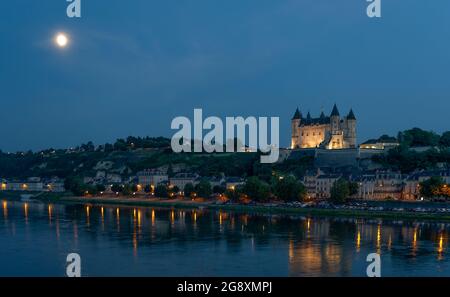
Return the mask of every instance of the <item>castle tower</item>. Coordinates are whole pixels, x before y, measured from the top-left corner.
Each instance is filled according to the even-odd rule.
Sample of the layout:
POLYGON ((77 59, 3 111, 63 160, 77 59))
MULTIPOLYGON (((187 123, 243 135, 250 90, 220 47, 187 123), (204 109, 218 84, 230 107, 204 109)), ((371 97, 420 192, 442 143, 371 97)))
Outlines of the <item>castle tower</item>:
POLYGON ((299 146, 300 142, 300 138, 299 127, 301 119, 301 114, 298 108, 297 108, 292 119, 291 120, 291 128, 292 132, 291 143, 291 149, 293 149, 299 146))
POLYGON ((308 111, 306 118, 306 123, 309 124, 311 123, 312 118, 310 112, 308 111))
POLYGON ((336 104, 334 104, 332 112, 330 116, 331 132, 333 134, 337 133, 340 129, 340 115, 338 110, 336 104))
POLYGON ((350 148, 355 148, 356 146, 356 118, 352 109, 351 109, 349 113, 346 118, 348 135, 347 136, 347 141, 349 145, 350 148))

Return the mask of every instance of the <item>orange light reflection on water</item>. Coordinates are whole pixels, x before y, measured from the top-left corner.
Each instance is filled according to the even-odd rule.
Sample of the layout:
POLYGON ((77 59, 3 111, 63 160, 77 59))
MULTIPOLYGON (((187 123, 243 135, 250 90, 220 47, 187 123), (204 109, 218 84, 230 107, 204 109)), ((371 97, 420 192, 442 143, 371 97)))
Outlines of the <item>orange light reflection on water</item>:
POLYGON ((8 205, 7 201, 3 201, 2 203, 3 209, 3 214, 5 221, 8 217, 8 205))

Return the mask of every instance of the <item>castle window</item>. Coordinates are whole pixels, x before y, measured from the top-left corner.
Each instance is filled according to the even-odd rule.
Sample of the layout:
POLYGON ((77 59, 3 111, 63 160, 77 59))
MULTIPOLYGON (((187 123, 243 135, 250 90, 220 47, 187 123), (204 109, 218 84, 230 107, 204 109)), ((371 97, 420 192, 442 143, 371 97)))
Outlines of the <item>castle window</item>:
POLYGON ((306 136, 309 136, 309 133, 307 133, 306 136))
POLYGON ((315 132, 313 132, 313 136, 315 136, 315 132))

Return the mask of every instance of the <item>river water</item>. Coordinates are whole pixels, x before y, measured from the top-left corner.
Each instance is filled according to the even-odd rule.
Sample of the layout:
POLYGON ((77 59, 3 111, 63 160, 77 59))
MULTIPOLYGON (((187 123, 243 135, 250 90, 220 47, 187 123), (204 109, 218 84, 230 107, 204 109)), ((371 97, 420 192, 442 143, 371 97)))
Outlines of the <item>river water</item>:
POLYGON ((448 246, 450 224, 433 222, 330 218, 237 213, 221 211, 140 207, 106 206, 75 204, 54 204, 14 202, 4 200, 1 205, 0 224, 0 276, 66 276, 66 258, 69 253, 78 253, 81 258, 81 272, 83 276, 365 276, 368 263, 365 258, 371 253, 381 254, 381 276, 450 276, 450 266, 448 246))

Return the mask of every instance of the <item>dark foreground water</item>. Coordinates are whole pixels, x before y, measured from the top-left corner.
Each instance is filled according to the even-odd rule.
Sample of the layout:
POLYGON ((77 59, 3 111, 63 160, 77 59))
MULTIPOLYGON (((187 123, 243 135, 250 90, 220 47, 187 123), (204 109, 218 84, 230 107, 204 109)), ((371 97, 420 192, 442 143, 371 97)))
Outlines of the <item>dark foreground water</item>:
POLYGON ((0 219, 0 276, 65 276, 67 253, 77 252, 81 257, 82 276, 365 276, 367 264, 366 258, 369 253, 381 253, 382 276, 450 276, 450 265, 448 247, 449 224, 419 222, 317 218, 246 214, 214 211, 147 208, 29 203, 2 201, 0 219))

